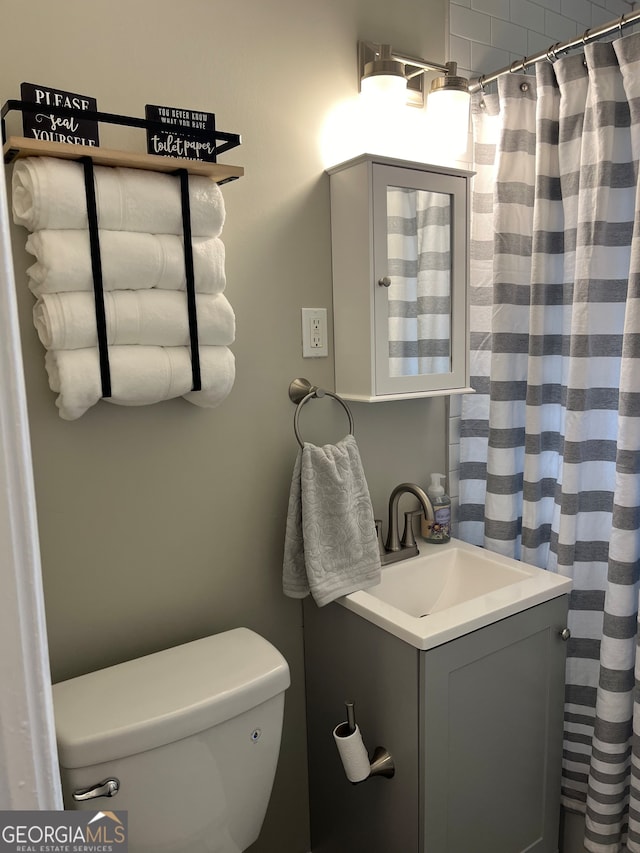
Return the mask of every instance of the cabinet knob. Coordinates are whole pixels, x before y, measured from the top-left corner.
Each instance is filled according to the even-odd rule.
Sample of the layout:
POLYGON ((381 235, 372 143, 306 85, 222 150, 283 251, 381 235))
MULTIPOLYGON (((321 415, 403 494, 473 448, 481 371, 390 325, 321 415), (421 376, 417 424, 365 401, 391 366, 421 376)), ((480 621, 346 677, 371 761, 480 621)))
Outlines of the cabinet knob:
POLYGON ((381 286, 388 288, 391 284, 391 280, 388 276, 384 276, 384 277, 378 280, 378 285, 381 286))
POLYGON ((560 632, 560 636, 563 641, 568 641, 571 636, 571 632, 569 628, 567 627, 560 632))

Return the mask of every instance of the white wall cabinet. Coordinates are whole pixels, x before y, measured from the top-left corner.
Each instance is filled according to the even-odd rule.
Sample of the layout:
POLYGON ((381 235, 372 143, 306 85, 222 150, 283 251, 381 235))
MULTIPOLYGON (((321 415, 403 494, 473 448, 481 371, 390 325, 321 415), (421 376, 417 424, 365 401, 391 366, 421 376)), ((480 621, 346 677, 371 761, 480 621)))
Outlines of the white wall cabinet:
POLYGON ((366 154, 330 169, 334 333, 336 393, 349 400, 371 402, 469 392, 467 303, 470 179, 473 173, 366 154))

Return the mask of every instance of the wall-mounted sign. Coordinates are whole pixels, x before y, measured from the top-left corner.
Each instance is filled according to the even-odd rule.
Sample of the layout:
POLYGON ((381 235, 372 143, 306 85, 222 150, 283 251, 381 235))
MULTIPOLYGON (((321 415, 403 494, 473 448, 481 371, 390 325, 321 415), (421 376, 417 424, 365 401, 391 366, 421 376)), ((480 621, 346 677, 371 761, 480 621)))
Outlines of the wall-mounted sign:
POLYGON ((181 130, 164 131, 147 129, 147 151, 151 154, 210 162, 216 162, 215 129, 215 114, 206 112, 188 110, 179 108, 153 105, 145 105, 145 114, 147 119, 173 125, 180 125, 181 130), (188 132, 192 129, 211 132, 212 136, 210 141, 195 137, 188 132))
POLYGON ((35 104, 40 108, 34 112, 23 111, 23 132, 25 137, 43 140, 90 146, 99 146, 98 123, 81 117, 82 111, 97 111, 97 100, 88 96, 77 94, 29 83, 21 83, 21 100, 35 104), (73 116, 56 115, 51 109, 63 108, 77 111, 73 116))

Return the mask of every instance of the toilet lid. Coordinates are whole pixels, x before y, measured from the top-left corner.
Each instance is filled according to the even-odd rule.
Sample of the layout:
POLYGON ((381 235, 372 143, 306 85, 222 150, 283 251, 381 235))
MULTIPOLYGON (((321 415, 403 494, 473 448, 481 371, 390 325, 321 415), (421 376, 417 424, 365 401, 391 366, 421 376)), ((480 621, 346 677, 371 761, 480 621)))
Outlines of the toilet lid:
POLYGON ((291 681, 287 662, 277 649, 261 636, 246 628, 238 628, 61 682, 53 686, 53 698, 60 765, 66 768, 84 767, 138 753, 191 735, 216 725, 264 702, 287 689, 291 681))

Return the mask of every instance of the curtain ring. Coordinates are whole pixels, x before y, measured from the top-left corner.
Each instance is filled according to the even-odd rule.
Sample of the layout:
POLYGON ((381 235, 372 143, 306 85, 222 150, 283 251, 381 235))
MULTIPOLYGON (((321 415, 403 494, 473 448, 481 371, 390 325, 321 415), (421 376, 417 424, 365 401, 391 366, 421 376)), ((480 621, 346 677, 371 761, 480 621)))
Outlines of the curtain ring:
MULTIPOLYGON (((588 39, 590 30, 588 29, 586 30, 585 30, 583 34, 582 39, 583 48, 587 47, 586 46, 587 40, 588 39)), ((582 63, 584 67, 588 67, 586 56, 583 52, 583 58, 582 63)))
POLYGON ((620 31, 620 37, 622 37, 622 34, 623 26, 625 23, 625 16, 623 13, 618 23, 619 33, 620 31))
POLYGON ((479 108, 486 111, 486 104, 484 100, 484 95, 486 94, 485 83, 485 79, 486 75, 482 75, 478 78, 477 82, 481 95, 479 102, 479 108))
POLYGON ((548 48, 546 55, 547 60, 553 64, 558 58, 557 55, 557 50, 560 45, 560 42, 556 42, 548 48))
POLYGON ((515 73, 515 66, 517 66, 520 61, 516 60, 515 59, 513 63, 512 61, 510 68, 509 69, 509 73, 515 73))

